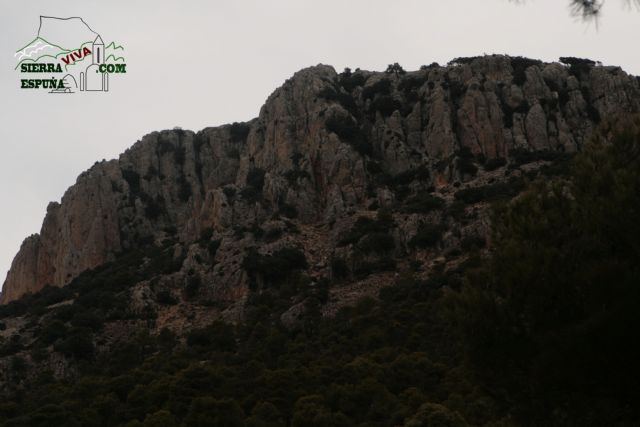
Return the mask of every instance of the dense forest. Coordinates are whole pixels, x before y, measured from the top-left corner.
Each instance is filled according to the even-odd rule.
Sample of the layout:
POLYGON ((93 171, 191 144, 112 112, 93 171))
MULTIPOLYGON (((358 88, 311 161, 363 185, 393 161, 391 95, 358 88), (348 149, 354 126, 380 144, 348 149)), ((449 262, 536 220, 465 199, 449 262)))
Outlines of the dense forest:
MULTIPOLYGON (((291 253, 269 260, 248 253, 244 265, 248 273, 269 272, 265 285, 251 293, 243 322, 233 325, 219 321, 181 337, 166 329, 154 336, 139 327, 128 342, 99 352, 93 336, 112 319, 128 319, 125 290, 138 281, 175 268, 162 247, 131 252, 112 263, 81 275, 65 288, 49 288, 2 307, 0 315, 47 316, 30 351, 34 361, 53 348, 74 362, 77 372, 74 380, 60 381, 45 370, 32 379, 23 359, 17 355, 12 358, 13 384, 26 384, 7 391, 0 404, 0 420, 3 426, 311 426, 413 426, 446 427, 483 426, 639 426, 640 354, 637 333, 640 323, 640 222, 640 120, 603 124, 591 143, 572 159, 567 171, 532 180, 518 197, 494 204, 491 250, 487 257, 470 244, 471 256, 456 269, 433 271, 428 280, 418 280, 410 273, 401 274, 374 298, 362 298, 355 306, 343 308, 333 317, 321 316, 328 286, 340 286, 340 264, 335 265, 334 283, 322 283, 312 287, 304 273, 305 255, 291 253), (279 319, 292 295, 308 293, 303 327, 293 331, 283 327, 279 319), (54 306, 74 292, 77 296, 71 304, 54 306)), ((23 344, 6 340, 0 349, 4 355, 17 353, 23 344)), ((136 318, 153 321, 152 311, 136 318)), ((384 227, 384 215, 380 215, 376 226, 384 227)))

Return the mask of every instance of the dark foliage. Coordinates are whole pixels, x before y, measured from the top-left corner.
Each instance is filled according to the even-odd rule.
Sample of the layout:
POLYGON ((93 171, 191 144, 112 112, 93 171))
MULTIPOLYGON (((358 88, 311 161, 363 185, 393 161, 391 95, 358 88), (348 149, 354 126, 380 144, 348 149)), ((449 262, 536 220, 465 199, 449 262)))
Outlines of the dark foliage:
POLYGON ((352 73, 349 68, 345 68, 345 70, 340 74, 339 78, 339 82, 342 87, 348 92, 350 92, 357 87, 360 87, 364 85, 366 81, 366 79, 362 73, 358 72, 352 73))
POLYGON ((410 213, 428 213, 434 210, 441 209, 444 205, 444 200, 439 197, 423 191, 408 199, 406 201, 403 207, 403 211, 410 213))
POLYGON ((559 425, 574 426, 633 425, 638 423, 640 415, 634 402, 639 398, 638 388, 640 347, 634 336, 640 323, 637 307, 640 301, 637 283, 640 276, 638 244, 640 233, 636 215, 640 210, 640 131, 637 123, 613 129, 613 144, 599 137, 574 160, 568 179, 537 182, 517 200, 497 211, 495 225, 495 247, 493 259, 473 276, 475 280, 458 295, 459 314, 464 333, 463 339, 477 376, 485 387, 501 391, 495 396, 511 398, 514 416, 521 425, 550 425, 558 422, 557 414, 563 414, 559 425))
POLYGON ((210 240, 207 245, 207 249, 212 259, 213 258, 214 258, 221 244, 221 239, 217 239, 215 240, 210 240))
POLYGON ((233 122, 229 128, 230 138, 232 142, 237 143, 241 142, 245 142, 247 138, 251 128, 248 123, 240 122, 233 122))
POLYGON ((327 86, 317 94, 321 97, 329 101, 333 101, 337 102, 344 108, 352 114, 357 115, 358 109, 354 99, 349 93, 345 93, 339 90, 329 86, 327 86))
POLYGON ((595 61, 587 59, 578 58, 572 57, 560 57, 559 61, 570 66, 569 71, 570 73, 580 80, 588 76, 591 70, 595 65, 595 61))
POLYGON ((459 57, 449 61, 447 65, 450 66, 460 65, 469 64, 476 60, 483 58, 479 56, 475 56, 473 57, 459 57))
POLYGON ((306 258, 303 252, 296 248, 283 248, 270 255, 264 255, 260 254, 254 249, 249 250, 243 261, 242 266, 253 279, 260 278, 268 285, 276 285, 294 271, 308 268, 306 258))
POLYGON ((146 197, 144 201, 145 203, 145 215, 149 220, 154 220, 161 216, 164 212, 165 208, 164 207, 164 199, 160 196, 154 198, 150 197, 146 197))
POLYGON ((253 168, 248 171, 246 181, 247 185, 251 186, 259 190, 263 189, 264 184, 265 170, 258 168, 253 168))
POLYGON ((364 88, 362 92, 362 96, 365 100, 374 98, 374 96, 378 96, 389 95, 391 91, 391 82, 388 78, 384 78, 379 80, 373 84, 364 88))
POLYGON ((279 213, 283 216, 290 219, 297 218, 298 214, 297 208, 293 205, 288 203, 281 203, 279 207, 279 213))
POLYGON ((230 199, 234 197, 236 193, 236 189, 233 187, 227 186, 223 188, 223 192, 228 199, 230 199))
POLYGON ((456 166, 459 171, 462 175, 467 175, 476 176, 478 169, 474 162, 474 157, 469 147, 463 147, 455 153, 456 157, 456 166))
POLYGON ((396 226, 392 218, 385 213, 380 214, 380 210, 378 217, 376 220, 366 217, 359 217, 350 231, 338 242, 338 246, 346 246, 346 245, 358 243, 363 237, 372 233, 386 233, 396 226))
POLYGON ((192 194, 192 190, 191 185, 187 180, 183 174, 177 179, 178 189, 178 196, 181 202, 187 202, 191 198, 192 194))
POLYGON ((262 192, 264 184, 265 170, 258 168, 253 168, 249 170, 247 175, 246 182, 247 186, 240 191, 240 195, 249 202, 259 202, 262 198, 262 192))
POLYGON ((348 277, 350 272, 347 264, 344 259, 335 257, 331 261, 331 266, 332 278, 336 280, 344 279, 348 277))
POLYGON ((519 57, 511 57, 511 64, 513 71, 513 83, 519 86, 521 86, 525 83, 526 79, 526 75, 525 73, 526 69, 532 66, 541 66, 542 62, 540 61, 518 56, 519 57))
POLYGON ((568 154, 559 151, 547 150, 530 151, 525 149, 512 149, 509 154, 515 167, 530 163, 540 161, 556 162, 566 160, 570 157, 568 154))
POLYGON ((295 186, 301 181, 305 179, 310 179, 310 174, 306 171, 297 169, 293 169, 284 173, 284 176, 287 180, 290 186, 295 186))
POLYGON ((369 253, 384 254, 392 251, 395 247, 395 242, 393 236, 386 232, 374 232, 368 234, 362 239, 358 245, 358 249, 362 252, 367 254, 369 253))
POLYGON ((236 347, 235 335, 232 326, 226 323, 219 321, 217 321, 202 329, 193 329, 187 336, 187 344, 192 347, 197 347, 200 351, 207 350, 213 350, 225 352, 230 351, 234 351, 236 347))
POLYGON ((437 224, 424 223, 420 225, 415 236, 410 239, 409 244, 411 247, 426 248, 431 247, 437 244, 440 240, 442 236, 444 230, 442 226, 437 224))
POLYGON ((470 204, 486 201, 493 201, 501 199, 510 199, 519 193, 524 187, 524 183, 518 179, 512 179, 508 182, 503 182, 460 190, 455 193, 455 198, 464 202, 470 204))
POLYGON ((364 132, 360 128, 355 120, 351 116, 333 115, 325 123, 328 131, 333 132, 342 140, 350 145, 358 152, 363 155, 372 155, 372 147, 366 139, 364 132))
POLYGON ((507 103, 503 102, 502 104, 503 116, 503 123, 506 128, 513 128, 513 114, 516 113, 520 114, 525 115, 527 114, 530 108, 529 104, 526 100, 522 100, 518 106, 514 108, 510 107, 507 103))
POLYGON ((502 158, 493 158, 489 159, 484 163, 483 168, 486 171, 493 171, 497 169, 506 165, 506 159, 502 158))
POLYGON ((396 62, 397 63, 389 64, 386 70, 385 69, 385 73, 390 74, 394 74, 397 78, 397 76, 406 74, 406 72, 400 64, 396 62))
POLYGON ((427 75, 420 75, 410 74, 412 75, 407 75, 403 77, 400 81, 398 85, 398 90, 403 91, 405 95, 417 90, 426 83, 427 75))
POLYGON ((395 111, 401 109, 401 103, 389 95, 381 95, 383 96, 376 97, 371 104, 371 108, 376 111, 379 111, 383 116, 387 117, 391 115, 395 111))
POLYGON ((138 173, 134 171, 129 169, 124 169, 126 170, 122 170, 122 175, 125 180, 128 184, 132 194, 138 194, 140 191, 140 177, 138 173))

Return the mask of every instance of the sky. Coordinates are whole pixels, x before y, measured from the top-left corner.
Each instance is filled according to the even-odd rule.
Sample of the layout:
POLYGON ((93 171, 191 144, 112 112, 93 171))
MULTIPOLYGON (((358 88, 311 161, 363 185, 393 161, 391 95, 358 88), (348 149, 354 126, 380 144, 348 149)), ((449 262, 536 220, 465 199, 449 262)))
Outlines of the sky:
POLYGON ((640 56, 636 47, 640 37, 640 12, 622 1, 608 0, 597 26, 572 17, 566 0, 532 0, 525 2, 502 0, 215 0, 208 1, 128 0, 2 0, 0 7, 0 263, 0 284, 25 236, 39 232, 49 201, 59 201, 66 189, 96 161, 114 158, 150 131, 179 127, 196 131, 206 127, 255 118, 267 97, 298 69, 321 63, 333 65, 339 72, 345 67, 383 71, 389 63, 398 62, 408 71, 433 62, 445 64, 453 58, 498 53, 555 61, 561 56, 585 57, 622 67, 626 72, 640 76, 640 56), (108 42, 114 41, 124 46, 128 73, 111 78, 109 92, 80 93, 60 95, 20 88, 21 74, 16 70, 15 52, 37 36, 40 15, 62 17, 80 16, 108 42))

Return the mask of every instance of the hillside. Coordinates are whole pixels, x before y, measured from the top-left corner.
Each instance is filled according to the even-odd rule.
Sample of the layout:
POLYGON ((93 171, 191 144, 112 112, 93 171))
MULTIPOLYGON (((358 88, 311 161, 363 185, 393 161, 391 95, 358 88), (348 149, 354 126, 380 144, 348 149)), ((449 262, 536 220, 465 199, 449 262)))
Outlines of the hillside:
POLYGON ((433 426, 588 425, 633 425, 638 415, 631 405, 637 376, 618 373, 623 366, 633 372, 634 343, 623 356, 619 349, 638 320, 629 304, 638 298, 632 284, 637 279, 638 131, 633 118, 640 109, 640 80, 618 69, 571 57, 555 63, 500 56, 455 59, 445 67, 433 64, 411 72, 392 66, 387 72, 343 71, 320 65, 299 71, 269 97, 255 120, 194 132, 177 129, 150 133, 115 160, 99 162, 78 177, 59 202, 50 204, 40 233, 26 238, 13 262, 2 291, 0 363, 3 425, 327 425, 433 426), (591 375, 605 360, 619 361, 606 375, 591 375), (566 356, 583 360, 569 369, 566 356))

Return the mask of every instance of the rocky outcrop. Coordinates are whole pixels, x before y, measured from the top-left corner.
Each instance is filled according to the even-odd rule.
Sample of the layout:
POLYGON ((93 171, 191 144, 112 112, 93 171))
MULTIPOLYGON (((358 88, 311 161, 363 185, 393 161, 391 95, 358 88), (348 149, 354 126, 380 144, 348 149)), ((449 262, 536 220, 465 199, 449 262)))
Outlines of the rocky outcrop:
MULTIPOLYGON (((392 206, 408 195, 469 183, 478 166, 491 161, 498 165, 513 161, 514 152, 574 152, 584 145, 600 119, 640 109, 640 86, 638 80, 615 67, 601 67, 588 62, 550 63, 500 56, 459 59, 445 67, 433 65, 414 72, 393 74, 359 71, 337 74, 332 67, 321 65, 299 71, 268 98, 259 115, 251 122, 208 128, 196 133, 179 129, 150 133, 115 160, 99 162, 81 175, 58 203, 50 203, 40 234, 27 237, 14 260, 3 286, 3 304, 48 285, 63 286, 82 272, 116 258, 120 252, 170 240, 188 245, 208 234, 219 234, 264 223, 275 216, 294 217, 303 224, 332 224, 359 209, 371 206, 392 206), (402 181, 402 192, 393 184, 402 181)), ((227 263, 215 266, 221 294, 231 299, 241 297, 246 276, 238 270, 238 251, 245 248, 223 244, 220 249, 227 263)), ((189 259, 200 255, 189 248, 189 259)))

